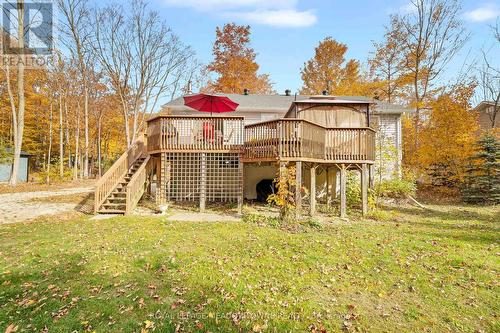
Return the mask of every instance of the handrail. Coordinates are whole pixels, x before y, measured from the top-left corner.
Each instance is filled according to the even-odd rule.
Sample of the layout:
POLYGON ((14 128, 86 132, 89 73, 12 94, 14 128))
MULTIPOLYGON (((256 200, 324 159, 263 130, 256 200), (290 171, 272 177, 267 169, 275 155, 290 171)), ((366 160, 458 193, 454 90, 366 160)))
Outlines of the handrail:
POLYGON ((148 124, 148 146, 147 148, 149 152, 167 151, 192 151, 196 150, 205 151, 242 151, 244 143, 244 117, 199 117, 159 116, 155 119, 151 120, 148 124))
POLYGON ((123 179, 130 167, 135 161, 145 153, 144 135, 139 135, 139 139, 134 142, 106 172, 97 182, 95 186, 94 207, 94 213, 97 213, 100 207, 122 179, 123 179))
POLYGON ((251 160, 283 158, 308 158, 329 161, 369 161, 374 160, 374 144, 375 130, 369 127, 325 127, 321 125, 307 120, 294 118, 285 118, 266 121, 245 126, 245 157, 251 160))
POLYGON ((144 185, 146 181, 147 176, 146 167, 150 160, 150 156, 149 155, 132 177, 126 187, 126 207, 125 214, 129 214, 132 210, 137 204, 144 193, 144 185))
POLYGON ((210 116, 208 115, 204 116, 194 115, 157 115, 153 117, 146 120, 146 122, 154 121, 155 120, 161 118, 184 118, 188 119, 195 118, 214 118, 235 119, 244 119, 244 117, 242 116, 230 116, 214 114, 215 115, 210 116))

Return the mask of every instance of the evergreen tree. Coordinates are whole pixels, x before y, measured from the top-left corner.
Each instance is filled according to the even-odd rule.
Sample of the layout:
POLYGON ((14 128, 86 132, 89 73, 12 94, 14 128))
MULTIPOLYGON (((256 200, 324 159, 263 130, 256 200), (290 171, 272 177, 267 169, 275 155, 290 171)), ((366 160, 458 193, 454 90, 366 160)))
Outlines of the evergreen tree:
POLYGON ((500 141, 494 136, 488 135, 478 140, 478 151, 470 159, 470 163, 467 169, 467 175, 465 181, 465 186, 462 194, 465 202, 477 204, 496 204, 500 203, 500 141))

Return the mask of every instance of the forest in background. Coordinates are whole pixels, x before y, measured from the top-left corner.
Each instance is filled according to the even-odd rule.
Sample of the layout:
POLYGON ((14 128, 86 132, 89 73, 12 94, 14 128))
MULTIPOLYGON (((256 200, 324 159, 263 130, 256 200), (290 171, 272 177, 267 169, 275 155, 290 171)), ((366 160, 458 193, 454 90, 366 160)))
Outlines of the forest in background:
MULTIPOLYGON (((260 73, 255 51, 251 45, 251 27, 229 23, 216 29, 212 62, 206 65, 199 62, 191 48, 181 40, 146 2, 133 0, 124 5, 94 6, 85 0, 57 0, 59 15, 59 46, 53 64, 36 70, 14 66, 3 66, 0 71, 0 158, 13 158, 7 151, 20 152, 21 148, 32 155, 31 168, 37 181, 50 182, 71 178, 99 177, 137 137, 148 115, 159 109, 158 101, 197 91, 224 93, 241 93, 246 87, 253 94, 275 94, 270 74, 260 73)), ((481 50, 481 57, 471 61, 449 82, 444 82, 444 75, 450 62, 467 44, 469 34, 462 20, 460 2, 455 0, 414 0, 412 12, 390 15, 383 37, 376 41, 366 63, 345 57, 349 46, 329 36, 320 41, 312 58, 306 61, 300 73, 303 83, 300 94, 319 94, 326 90, 330 95, 362 95, 406 106, 415 111, 404 118, 404 167, 414 175, 432 184, 439 179, 450 187, 457 187, 464 180, 468 162, 477 152, 478 129, 477 115, 470 109, 481 100, 488 100, 500 105, 500 72, 490 62, 500 42, 498 21, 487 38, 491 49, 481 50)), ((8 36, 24 46, 23 34, 8 36)), ((498 107, 489 117, 494 125, 498 107)), ((18 19, 23 16, 22 6, 18 6, 18 19)))

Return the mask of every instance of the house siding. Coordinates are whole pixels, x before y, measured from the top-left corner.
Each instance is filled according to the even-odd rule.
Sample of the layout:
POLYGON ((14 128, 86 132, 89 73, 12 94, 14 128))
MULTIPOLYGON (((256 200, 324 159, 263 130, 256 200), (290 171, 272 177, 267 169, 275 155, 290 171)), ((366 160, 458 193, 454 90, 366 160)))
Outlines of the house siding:
POLYGON ((376 141, 376 161, 374 166, 376 178, 387 179, 397 176, 401 176, 402 144, 401 115, 383 114, 379 114, 374 117, 376 122, 375 126, 377 130, 376 141))

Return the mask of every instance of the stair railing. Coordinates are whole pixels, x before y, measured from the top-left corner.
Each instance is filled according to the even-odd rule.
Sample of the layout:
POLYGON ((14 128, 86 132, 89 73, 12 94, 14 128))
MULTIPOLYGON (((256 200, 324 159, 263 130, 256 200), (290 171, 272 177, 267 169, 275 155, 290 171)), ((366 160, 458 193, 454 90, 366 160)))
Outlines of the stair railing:
POLYGON ((139 168, 134 174, 130 180, 126 187, 126 207, 125 214, 128 215, 134 209, 141 198, 145 191, 145 188, 147 176, 147 166, 150 160, 150 155, 144 161, 139 168))
POLYGON ((135 161, 146 153, 145 135, 139 135, 139 139, 134 142, 107 171, 96 183, 95 188, 94 213, 96 213, 107 198, 125 176, 130 167, 135 161))

